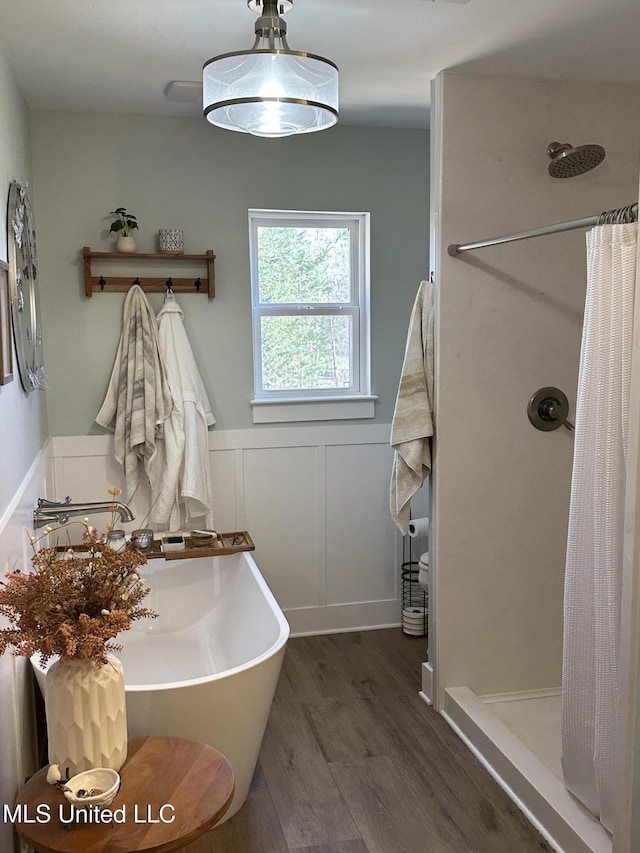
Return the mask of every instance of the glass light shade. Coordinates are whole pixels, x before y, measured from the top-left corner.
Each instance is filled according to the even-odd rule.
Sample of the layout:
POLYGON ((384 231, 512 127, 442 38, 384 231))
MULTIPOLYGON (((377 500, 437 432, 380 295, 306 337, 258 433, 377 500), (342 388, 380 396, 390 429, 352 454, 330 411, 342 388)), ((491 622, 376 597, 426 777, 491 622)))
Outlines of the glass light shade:
POLYGON ((266 137, 280 137, 323 130, 336 123, 338 116, 338 69, 332 62, 316 55, 286 50, 251 50, 226 54, 215 58, 205 64, 203 71, 203 111, 208 121, 219 127, 266 137))

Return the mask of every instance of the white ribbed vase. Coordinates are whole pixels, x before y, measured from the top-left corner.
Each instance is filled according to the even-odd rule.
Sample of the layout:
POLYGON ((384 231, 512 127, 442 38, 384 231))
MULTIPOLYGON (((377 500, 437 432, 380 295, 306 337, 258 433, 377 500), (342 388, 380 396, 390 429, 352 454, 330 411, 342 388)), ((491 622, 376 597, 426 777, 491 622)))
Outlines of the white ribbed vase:
POLYGON ((67 768, 70 776, 91 768, 104 767, 119 770, 127 757, 127 733, 124 676, 122 666, 118 659, 109 655, 109 664, 98 668, 90 661, 71 660, 63 664, 57 661, 47 670, 45 686, 49 763, 59 765, 63 777, 67 768))

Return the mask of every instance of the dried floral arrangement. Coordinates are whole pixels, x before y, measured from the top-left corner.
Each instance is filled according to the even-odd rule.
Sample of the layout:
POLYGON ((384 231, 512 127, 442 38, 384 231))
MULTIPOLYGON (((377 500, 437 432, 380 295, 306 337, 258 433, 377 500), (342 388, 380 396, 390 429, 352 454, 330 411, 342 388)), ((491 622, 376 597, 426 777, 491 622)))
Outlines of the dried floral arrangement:
MULTIPOLYGON (((29 657, 39 652, 42 664, 57 654, 62 662, 73 660, 92 661, 97 667, 108 663, 107 652, 121 650, 121 646, 110 642, 118 633, 130 629, 132 622, 144 618, 154 618, 158 615, 140 604, 150 591, 137 569, 147 562, 145 555, 136 549, 115 550, 84 520, 80 523, 84 529, 82 551, 77 553, 70 546, 66 551, 51 547, 37 547, 38 539, 32 538, 34 571, 25 572, 15 570, 7 573, 5 582, 0 581, 0 614, 9 620, 10 627, 0 629, 0 655, 12 646, 14 654, 29 657)), ((42 538, 56 531, 46 527, 42 538)))

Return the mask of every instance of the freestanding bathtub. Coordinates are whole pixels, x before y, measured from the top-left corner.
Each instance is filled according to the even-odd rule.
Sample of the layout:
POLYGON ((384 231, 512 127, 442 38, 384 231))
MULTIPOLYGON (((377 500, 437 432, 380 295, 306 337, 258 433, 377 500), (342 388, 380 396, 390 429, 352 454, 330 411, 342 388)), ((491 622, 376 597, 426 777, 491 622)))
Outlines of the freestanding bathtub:
MULTIPOLYGON (((283 659, 290 628, 250 553, 243 552, 225 556, 178 560, 153 560, 141 569, 151 592, 143 604, 159 613, 158 619, 136 621, 129 632, 120 633, 116 641, 124 646, 117 656, 122 660, 125 675, 128 731, 130 737, 153 734, 182 737, 212 745, 226 755, 234 769, 236 789, 234 799, 224 819, 231 817, 245 802, 253 775, 283 659)), ((45 670, 32 660, 43 695, 45 670)))

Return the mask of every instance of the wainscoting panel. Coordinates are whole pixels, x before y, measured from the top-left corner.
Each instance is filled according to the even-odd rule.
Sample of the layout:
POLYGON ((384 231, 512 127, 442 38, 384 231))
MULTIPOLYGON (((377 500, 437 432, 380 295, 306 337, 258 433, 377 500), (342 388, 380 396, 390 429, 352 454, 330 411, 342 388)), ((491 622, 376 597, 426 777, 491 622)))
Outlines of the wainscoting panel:
MULTIPOLYGON (((116 487, 123 487, 123 478, 112 455, 71 456, 59 457, 54 459, 54 473, 56 485, 68 484, 69 491, 56 489, 56 500, 64 500, 68 494, 74 502, 87 501, 109 501, 111 498, 107 490, 116 487)), ((105 519, 103 516, 102 521, 104 526, 105 519)))
POLYGON ((317 482, 316 449, 312 447, 291 447, 244 450, 244 497, 245 521, 257 548, 256 558, 268 584, 283 609, 316 606, 320 603, 318 577, 317 482))
MULTIPOLYGON (((389 481, 393 456, 389 444, 389 425, 341 425, 210 431, 209 436, 210 461, 214 490, 214 523, 218 530, 248 529, 256 544, 255 557, 266 580, 286 614, 294 634, 335 632, 400 624, 399 582, 401 542, 389 514, 389 481)), ((74 500, 107 500, 107 488, 124 486, 122 473, 113 456, 113 439, 109 436, 61 436, 52 439, 53 494, 57 500, 71 494, 74 500)), ((137 518, 124 529, 138 528, 148 513, 148 490, 140 488, 131 503, 137 518)), ((103 530, 109 516, 95 515, 90 522, 103 530)))
POLYGON ((327 605, 350 602, 375 601, 397 598, 397 585, 399 570, 396 555, 396 541, 394 525, 389 521, 389 487, 392 457, 388 446, 376 445, 327 447, 326 455, 327 511, 327 605))
POLYGON ((209 453, 214 497, 214 508, 213 515, 215 528, 220 531, 231 531, 241 529, 237 516, 237 497, 238 493, 236 478, 236 452, 232 450, 218 450, 209 453))
MULTIPOLYGON (((35 727, 33 711, 33 681, 30 664, 24 657, 16 658, 8 652, 0 658, 0 780, 0 804, 13 804, 18 788, 23 784, 25 778, 37 769, 35 750, 35 727)), ((25 569, 29 567, 33 552, 29 537, 33 534, 32 513, 38 497, 45 496, 49 474, 47 450, 43 449, 36 458, 13 500, 0 519, 0 575, 4 576, 5 571, 16 568, 25 569)), ((0 821, 0 850, 9 852, 19 848, 10 823, 0 821)))

